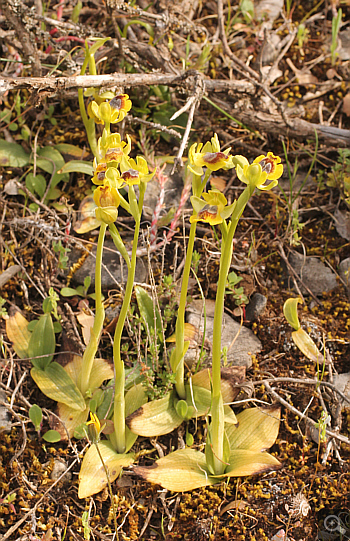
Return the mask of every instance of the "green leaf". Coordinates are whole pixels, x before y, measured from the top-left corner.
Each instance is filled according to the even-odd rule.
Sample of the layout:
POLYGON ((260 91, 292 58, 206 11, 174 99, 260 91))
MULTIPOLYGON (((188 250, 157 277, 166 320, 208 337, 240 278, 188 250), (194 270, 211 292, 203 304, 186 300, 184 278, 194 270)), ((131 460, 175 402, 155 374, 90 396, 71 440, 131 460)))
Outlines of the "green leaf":
POLYGON ((33 212, 35 212, 40 208, 38 204, 34 203, 30 203, 28 208, 33 212))
POLYGON ((73 161, 66 162, 62 168, 59 171, 60 174, 65 173, 70 173, 74 172, 81 173, 85 174, 89 176, 93 176, 94 172, 92 163, 87 161, 81 160, 71 160, 73 161))
POLYGON ((183 419, 185 419, 189 408, 186 401, 184 400, 179 400, 176 405, 176 411, 179 416, 183 419))
POLYGON ((29 357, 31 357, 32 364, 37 367, 43 369, 52 361, 55 350, 56 344, 54 329, 51 315, 47 313, 40 316, 40 317, 32 333, 29 343, 28 349, 29 357), (46 357, 36 357, 46 355, 46 357))
POLYGON ((30 192, 34 195, 35 193, 39 195, 40 199, 42 198, 45 192, 46 188, 46 181, 43 175, 38 175, 34 176, 32 173, 28 173, 26 177, 25 182, 26 186, 30 192))
POLYGON ((53 321, 53 326, 55 334, 62 332, 62 327, 59 321, 55 321, 54 323, 53 321))
POLYGON ((0 166, 7 167, 16 167, 20 168, 24 167, 30 163, 30 156, 22 147, 22 146, 16 143, 11 143, 4 140, 0 139, 0 166))
MULTIPOLYGON (((85 454, 81 467, 79 475, 79 483, 78 498, 86 498, 103 490, 108 484, 108 482, 103 464, 96 448, 96 445, 92 445, 85 454)), ((119 475, 122 469, 133 463, 134 459, 134 455, 130 453, 126 454, 117 454, 110 443, 106 441, 99 441, 98 447, 105 466, 109 474, 109 481, 112 483, 119 475)))
POLYGON ((156 331, 161 331, 161 320, 158 308, 154 304, 154 302, 152 298, 145 289, 140 286, 135 286, 135 291, 137 302, 141 317, 145 322, 148 328, 154 330, 156 326, 156 331))
POLYGON ((78 293, 76 289, 68 287, 63 287, 60 292, 62 296, 69 297, 71 297, 77 295, 78 293))
POLYGON ((300 328, 296 331, 292 332, 292 338, 294 342, 301 352, 310 360, 314 362, 322 365, 325 360, 325 356, 320 352, 315 343, 312 339, 304 329, 300 328))
POLYGON ((57 188, 55 187, 51 187, 53 188, 50 188, 45 199, 45 201, 49 201, 57 199, 60 197, 62 192, 57 188))
POLYGON ((77 146, 65 143, 55 144, 54 147, 55 149, 64 154, 68 154, 77 158, 78 159, 82 159, 84 154, 88 154, 89 153, 85 150, 84 150, 77 146))
POLYGON ((147 481, 155 484, 159 484, 163 487, 171 491, 180 492, 189 491, 198 488, 215 484, 221 481, 211 476, 208 472, 204 453, 192 449, 186 448, 174 452, 160 459, 151 467, 134 466, 133 471, 147 481))
POLYGON ((43 436, 43 438, 46 442, 53 443, 59 442, 61 439, 61 435, 55 430, 48 430, 43 436))
POLYGON ((104 45, 105 43, 111 39, 111 38, 107 37, 109 38, 97 38, 95 43, 89 49, 89 53, 90 55, 94 55, 100 47, 104 45))
POLYGON ((84 398, 72 379, 61 365, 55 362, 53 362, 43 370, 33 367, 31 371, 31 374, 35 382, 44 394, 55 401, 65 404, 74 410, 83 411, 86 409, 84 398))
MULTIPOLYGON (((55 187, 58 183, 62 181, 66 182, 70 179, 68 173, 62 174, 57 173, 64 165, 64 160, 61 154, 55 148, 50 146, 43 147, 45 148, 38 149, 37 154, 37 166, 46 172, 52 175, 53 171, 55 170, 54 174, 51 181, 51 189, 55 187)), ((33 163, 33 156, 31 156, 31 163, 33 163)))
POLYGON ((256 452, 260 452, 269 448, 274 444, 278 434, 280 421, 280 407, 275 405, 270 407, 264 407, 248 408, 237 415, 238 425, 225 425, 225 429, 230 445, 231 452, 237 449, 247 450, 256 452))
POLYGON ((35 404, 30 407, 29 412, 29 417, 31 420, 34 426, 36 431, 40 430, 43 415, 42 414, 42 409, 37 405, 35 404))
POLYGON ((6 331, 8 339, 12 342, 13 348, 19 358, 25 358, 29 357, 28 349, 31 336, 31 333, 28 329, 28 322, 18 310, 14 315, 9 317, 6 321, 6 331))
POLYGON ((297 307, 298 303, 303 303, 302 299, 298 297, 299 298, 290 298, 285 301, 283 308, 283 312, 286 319, 289 324, 297 331, 300 327, 300 323, 298 318, 297 307))

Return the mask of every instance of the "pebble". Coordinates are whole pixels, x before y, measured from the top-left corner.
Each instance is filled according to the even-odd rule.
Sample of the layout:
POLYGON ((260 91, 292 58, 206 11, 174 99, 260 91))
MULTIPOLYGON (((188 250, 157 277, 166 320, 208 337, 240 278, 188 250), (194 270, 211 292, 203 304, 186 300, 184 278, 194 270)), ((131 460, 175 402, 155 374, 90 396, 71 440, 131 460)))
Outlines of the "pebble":
POLYGON ((346 289, 347 295, 350 301, 350 257, 348 258, 347 258, 342 261, 341 262, 339 266, 339 272, 340 276, 345 283, 346 285, 346 289))
MULTIPOLYGON (((118 287, 125 284, 127 279, 128 273, 126 264, 116 248, 112 240, 108 239, 104 243, 103 262, 105 268, 102 268, 102 290, 106 291, 118 287)), ((95 276, 95 264, 96 246, 94 246, 92 252, 85 260, 81 267, 73 274, 72 281, 72 285, 83 285, 85 277, 90 275, 91 283, 89 293, 94 292, 95 276)), ((146 281, 147 275, 147 270, 142 258, 137 258, 135 277, 135 282, 142 283, 146 281)), ((69 267, 77 262, 82 254, 80 250, 73 249, 69 256, 69 267)))
MULTIPOLYGON (((54 481, 55 481, 67 470, 68 466, 66 462, 62 459, 56 459, 55 457, 53 468, 51 472, 50 478, 54 481)), ((62 479, 62 483, 67 483, 71 481, 72 477, 72 475, 70 471, 66 473, 66 474, 62 479)))
MULTIPOLYGON (((11 415, 8 409, 4 405, 0 404, 0 433, 5 432, 7 433, 11 431, 12 424, 11 421, 11 415)), ((6 394, 1 388, 0 390, 0 402, 4 402, 7 403, 6 394)))
POLYGON ((247 322, 251 322, 255 321, 262 315, 265 310, 267 303, 267 297, 257 292, 252 295, 249 303, 246 307, 245 319, 247 322))
MULTIPOLYGON (((338 286, 336 275, 333 271, 318 258, 309 256, 305 256, 296 252, 290 252, 288 259, 291 265, 301 279, 303 283, 298 282, 298 286, 303 294, 308 295, 309 293, 306 288, 306 287, 316 296, 321 296, 325 292, 329 292, 338 286)), ((288 286, 293 286, 292 276, 290 275, 288 286)))

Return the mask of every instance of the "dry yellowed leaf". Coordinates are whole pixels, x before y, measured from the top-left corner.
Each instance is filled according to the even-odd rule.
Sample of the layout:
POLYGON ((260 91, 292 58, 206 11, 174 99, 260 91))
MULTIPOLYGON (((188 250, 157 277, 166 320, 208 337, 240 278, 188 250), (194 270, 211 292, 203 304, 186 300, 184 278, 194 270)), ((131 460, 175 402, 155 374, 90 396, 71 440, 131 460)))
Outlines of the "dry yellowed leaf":
POLYGON ((88 345, 90 338, 91 329, 92 329, 94 322, 94 316, 92 315, 86 314, 86 313, 82 311, 77 315, 77 319, 80 324, 82 328, 82 332, 83 338, 85 345, 88 345))

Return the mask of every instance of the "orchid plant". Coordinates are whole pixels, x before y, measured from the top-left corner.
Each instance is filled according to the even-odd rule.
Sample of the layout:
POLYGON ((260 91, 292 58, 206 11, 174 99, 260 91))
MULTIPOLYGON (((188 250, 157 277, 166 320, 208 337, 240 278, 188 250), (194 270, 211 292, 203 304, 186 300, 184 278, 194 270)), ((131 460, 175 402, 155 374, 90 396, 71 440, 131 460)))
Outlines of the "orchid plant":
MULTIPOLYGON (((237 416, 238 425, 228 421, 225 411, 221 380, 221 336, 225 291, 228 273, 231 264, 234 234, 239 220, 243 213, 246 205, 256 189, 264 191, 269 190, 276 186, 284 169, 279 158, 268 152, 267 156, 258 156, 251 165, 245 157, 224 155, 227 162, 235 166, 238 178, 247 185, 238 199, 229 206, 224 195, 217 190, 211 190, 206 194, 196 178, 194 184, 194 194, 191 198, 193 213, 190 219, 191 227, 199 221, 220 226, 222 241, 218 283, 215 306, 213 335, 210 414, 212 419, 208 426, 205 453, 189 448, 176 451, 156 462, 156 467, 136 467, 136 472, 147 480, 156 483, 170 490, 188 490, 217 483, 225 477, 250 475, 281 466, 276 458, 264 451, 274 443, 278 433, 280 411, 279 407, 247 409, 237 416)), ((213 161, 213 154, 200 156, 190 151, 190 158, 195 154, 197 162, 195 171, 202 175, 203 164, 213 161)), ((183 359, 185 347, 181 351, 183 334, 179 331, 175 351, 180 346, 179 358, 183 359)), ((183 322, 178 320, 177 325, 182 331, 183 322)), ((183 279, 182 289, 187 288, 187 284, 183 279)), ((134 412, 132 419, 138 418, 138 412, 134 412)), ((144 414, 148 405, 142 408, 144 414)), ((133 431, 133 423, 129 424, 133 431)))

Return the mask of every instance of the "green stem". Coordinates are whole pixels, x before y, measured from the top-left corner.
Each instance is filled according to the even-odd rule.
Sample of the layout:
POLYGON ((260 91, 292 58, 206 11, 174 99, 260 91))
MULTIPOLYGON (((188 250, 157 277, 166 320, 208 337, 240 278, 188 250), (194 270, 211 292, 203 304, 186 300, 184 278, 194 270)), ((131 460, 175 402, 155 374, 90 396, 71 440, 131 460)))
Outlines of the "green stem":
MULTIPOLYGON (((86 111, 84 99, 84 91, 81 87, 78 91, 78 98, 81 116, 84 124, 85 129, 87 134, 88 140, 91 150, 95 157, 98 157, 97 143, 96 136, 95 127, 95 123, 93 119, 89 119, 86 111)), ((90 65, 90 74, 92 75, 96 74, 96 68, 91 69, 91 54, 86 54, 81 70, 80 75, 84 75, 86 71, 88 65, 90 65)), ((94 57, 92 64, 94 64, 94 57)))
MULTIPOLYGON (((126 446, 125 423, 125 378, 124 363, 121 358, 121 337, 130 303, 133 289, 136 265, 138 240, 140 228, 141 214, 143 204, 144 190, 140 185, 140 193, 138 205, 139 211, 139 216, 135 223, 135 227, 130 267, 128 270, 128 276, 123 303, 121 308, 116 327, 114 337, 113 353, 115 370, 115 386, 114 409, 114 422, 116 442, 116 451, 121 454, 125 452, 126 446)), ((132 186, 128 189, 133 190, 132 186)))
MULTIPOLYGON (((185 263, 182 280, 180 299, 177 317, 175 335, 176 333, 176 345, 172 355, 171 362, 172 369, 175 374, 175 388, 180 399, 186 399, 186 395, 184 379, 184 366, 185 344, 184 336, 185 328, 185 312, 187 296, 189 278, 191 267, 196 229, 196 221, 191 224, 185 263)), ((200 197, 211 174, 211 170, 207 169, 202 182, 200 175, 193 175, 192 184, 192 191, 195 196, 200 197)))
POLYGON ((107 224, 102 223, 100 227, 96 253, 95 274, 95 315, 93 327, 90 335, 90 339, 83 356, 82 367, 79 377, 79 387, 84 397, 89 388, 89 382, 94 359, 98 348, 99 341, 103 326, 105 314, 102 299, 102 284, 101 280, 102 266, 102 260, 104 240, 107 224))
POLYGON ((185 320, 185 312, 189 279, 196 231, 196 221, 191 224, 190 230, 184 269, 183 273, 180 298, 176 324, 176 343, 174 356, 172 360, 172 367, 175 372, 175 385, 178 396, 182 399, 186 399, 186 394, 184 380, 184 350, 185 344, 184 340, 185 320))
POLYGON ((225 466, 223 459, 224 435, 224 410, 221 392, 221 345, 222 323, 224 307, 224 299, 228 272, 231 264, 233 245, 233 239, 237 225, 246 205, 254 191, 255 188, 248 185, 237 200, 237 204, 231 218, 231 222, 228 229, 223 249, 221 253, 219 276, 215 305, 213 329, 212 374, 212 441, 214 457, 214 469, 216 474, 219 475, 223 473, 225 466))

